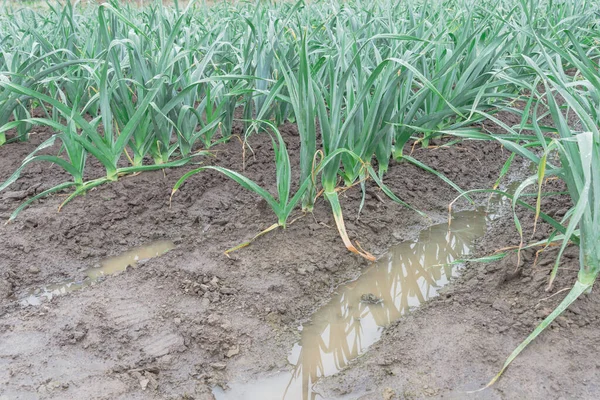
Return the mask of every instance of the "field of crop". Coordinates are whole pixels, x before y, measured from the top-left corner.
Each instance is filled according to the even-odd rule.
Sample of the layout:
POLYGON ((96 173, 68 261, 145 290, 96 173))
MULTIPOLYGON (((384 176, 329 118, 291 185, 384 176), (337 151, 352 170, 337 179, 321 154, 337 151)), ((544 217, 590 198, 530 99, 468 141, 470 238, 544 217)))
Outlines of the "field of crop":
MULTIPOLYGON (((0 398, 212 398, 212 389, 287 368, 286 355, 298 337, 297 329, 316 309, 396 243, 417 238, 421 229, 448 220, 448 210, 487 210, 487 232, 474 249, 440 260, 452 285, 414 314, 399 310, 379 342, 361 357, 332 339, 317 346, 333 349, 340 373, 311 386, 327 369, 319 358, 301 390, 284 398, 415 398, 599 398, 600 389, 595 380, 600 299, 593 288, 600 266, 600 3, 582 0, 309 1, 289 2, 121 2, 114 0, 98 5, 87 2, 2 3, 0 15, 0 216, 5 217, 0 246, 0 398), (81 274, 108 257, 156 240, 171 240, 175 249, 142 265, 73 293, 27 302, 50 284, 81 280, 81 274), (459 279, 448 267, 459 260, 465 267, 459 279)), ((374 309, 411 275, 436 288, 419 265, 405 268, 406 277, 378 280, 379 295, 362 293, 374 309)), ((463 238, 460 232, 448 237, 448 245, 463 238)))

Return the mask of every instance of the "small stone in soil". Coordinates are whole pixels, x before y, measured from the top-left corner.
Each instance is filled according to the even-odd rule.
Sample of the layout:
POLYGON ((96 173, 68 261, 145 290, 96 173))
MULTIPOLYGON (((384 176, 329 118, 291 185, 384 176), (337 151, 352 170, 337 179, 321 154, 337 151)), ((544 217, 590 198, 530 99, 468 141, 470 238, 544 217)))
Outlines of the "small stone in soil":
POLYGON ((143 390, 146 390, 148 385, 150 381, 149 379, 144 379, 146 378, 139 380, 142 391, 143 390))
POLYGON ((392 389, 388 387, 384 388, 384 389, 382 394, 383 400, 390 400, 394 399, 395 396, 396 398, 396 392, 392 389))
POLYGON ((228 331, 232 329, 232 326, 230 321, 226 320, 221 324, 221 328, 226 331, 228 331))
POLYGON ((31 266, 28 270, 29 272, 33 274, 37 274, 40 273, 40 268, 39 268, 35 266, 31 266))
POLYGON ((223 287, 220 289, 220 293, 226 295, 232 295, 236 293, 236 290, 232 288, 223 287))
POLYGON ((369 304, 379 304, 383 302, 384 301, 380 298, 371 293, 367 293, 369 294, 363 294, 361 297, 361 302, 369 304))
POLYGON ((6 299, 12 295, 13 291, 12 285, 9 281, 5 280, 0 280, 0 299, 3 295, 6 299))
POLYGON ((204 284, 199 284, 199 287, 201 291, 206 292, 210 290, 210 287, 208 285, 204 284))
POLYGON ((493 308, 499 311, 504 312, 509 312, 510 310, 510 306, 506 301, 499 299, 498 299, 493 302, 492 307, 493 308))
POLYGON ((4 198, 4 199, 9 200, 20 200, 24 199, 28 195, 27 191, 23 190, 24 191, 17 191, 9 192, 5 193, 4 198))
POLYGON ((238 354, 239 354, 239 346, 237 346, 231 349, 226 353, 226 357, 229 358, 230 358, 238 354))

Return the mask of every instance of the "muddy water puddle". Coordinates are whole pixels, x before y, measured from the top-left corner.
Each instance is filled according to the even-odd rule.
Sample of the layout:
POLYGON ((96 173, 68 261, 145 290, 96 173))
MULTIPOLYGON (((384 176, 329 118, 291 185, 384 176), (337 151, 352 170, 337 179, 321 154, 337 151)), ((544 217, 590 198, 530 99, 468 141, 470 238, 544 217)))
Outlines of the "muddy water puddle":
POLYGON ((97 266, 91 267, 82 271, 84 278, 71 280, 55 284, 48 285, 27 291, 21 298, 20 303, 25 306, 34 305, 39 305, 45 299, 49 300, 56 296, 64 295, 71 292, 76 291, 95 284, 106 277, 124 272, 130 267, 136 268, 139 262, 154 258, 163 254, 173 249, 175 245, 172 241, 164 240, 155 241, 146 245, 134 248, 117 256, 111 257, 104 260, 97 266))
POLYGON ((471 254, 476 240, 485 234, 487 223, 491 217, 482 211, 469 211, 454 214, 451 222, 435 225, 421 232, 417 240, 402 243, 394 247, 356 280, 339 288, 330 301, 313 314, 310 321, 301 326, 301 339, 292 349, 288 358, 291 369, 246 382, 232 382, 226 391, 216 387, 213 393, 217 400, 261 399, 266 400, 309 400, 323 398, 315 391, 314 386, 318 379, 335 374, 347 366, 349 362, 366 352, 370 346, 379 340, 385 327, 419 305, 437 295, 439 290, 458 274, 461 265, 452 263, 471 254))

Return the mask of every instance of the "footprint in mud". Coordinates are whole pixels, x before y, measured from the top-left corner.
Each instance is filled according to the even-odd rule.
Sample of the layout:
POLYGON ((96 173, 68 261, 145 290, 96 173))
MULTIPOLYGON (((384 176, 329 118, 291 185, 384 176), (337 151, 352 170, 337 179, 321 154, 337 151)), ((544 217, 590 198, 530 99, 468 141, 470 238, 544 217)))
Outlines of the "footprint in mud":
POLYGON ((164 332, 153 336, 143 342, 143 349, 146 354, 154 357, 158 357, 177 351, 181 351, 185 349, 184 340, 182 336, 172 332, 164 332))
POLYGON ((142 326, 154 317, 155 312, 144 305, 140 303, 133 301, 133 299, 119 299, 114 301, 109 310, 108 313, 114 323, 118 328, 125 329, 142 326))

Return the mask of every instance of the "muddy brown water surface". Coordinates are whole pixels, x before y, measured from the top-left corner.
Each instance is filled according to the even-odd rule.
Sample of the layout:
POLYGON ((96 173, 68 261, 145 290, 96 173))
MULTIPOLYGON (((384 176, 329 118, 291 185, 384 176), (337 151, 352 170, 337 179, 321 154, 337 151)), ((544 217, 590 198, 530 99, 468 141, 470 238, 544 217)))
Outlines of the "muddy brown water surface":
POLYGON ((445 286, 457 275, 459 264, 454 263, 471 254, 476 240, 485 234, 488 217, 486 211, 460 212, 452 216, 451 221, 431 226, 420 233, 417 240, 405 242, 394 246, 373 265, 368 268, 359 278, 337 289, 329 302, 314 313, 309 321, 301 326, 301 341, 295 344, 288 358, 292 370, 278 373, 256 380, 234 383, 225 391, 218 388, 213 391, 217 400, 253 398, 268 400, 308 400, 320 397, 313 387, 320 378, 333 375, 346 367, 349 363, 368 350, 371 345, 380 340, 384 328, 424 302, 436 296, 439 289, 445 286))
POLYGON ((43 286, 25 291, 20 297, 20 303, 25 306, 33 306, 40 305, 43 300, 50 300, 55 296, 64 295, 87 287, 95 284, 105 278, 125 272, 129 268, 136 268, 139 262, 144 262, 167 252, 176 247, 173 242, 166 240, 157 241, 135 248, 117 256, 111 257, 102 261, 98 265, 88 268, 83 271, 84 279, 73 279, 63 282, 43 286))
MULTIPOLYGON (((50 197, 25 210, 15 222, 0 229, 0 399, 213 399, 212 389, 289 370, 288 356, 295 343, 304 343, 299 326, 309 327, 312 314, 340 294, 342 285, 355 280, 371 266, 346 251, 337 234, 329 205, 319 199, 313 215, 307 215, 285 229, 272 232, 228 258, 222 252, 252 237, 273 223, 275 217, 260 199, 213 171, 191 177, 169 205, 169 195, 176 180, 193 166, 126 177, 81 196, 57 213, 65 194, 50 197), (172 240, 177 247, 163 255, 92 286, 25 308, 13 299, 25 290, 68 281, 87 268, 136 247, 158 240, 172 240)), ((482 387, 499 369, 505 357, 560 300, 564 292, 551 296, 574 282, 578 267, 577 250, 568 249, 553 293, 544 291, 556 249, 548 249, 536 259, 534 251, 525 251, 519 265, 515 257, 488 264, 467 263, 457 278, 439 291, 440 295, 399 318, 377 333, 381 338, 355 359, 339 357, 346 367, 334 375, 321 378, 311 390, 326 399, 466 398, 465 392, 482 387)), ((469 397, 499 399, 600 399, 597 380, 600 340, 598 333, 600 300, 596 291, 580 300, 518 358, 494 387, 469 397)), ((363 213, 357 218, 361 195, 356 187, 340 196, 349 234, 367 250, 380 256, 397 243, 414 241, 431 223, 388 199, 369 181, 363 213)), ((412 156, 441 171, 465 189, 491 187, 508 154, 493 143, 465 142, 455 146, 415 150, 412 156)), ((447 221, 447 205, 457 194, 435 177, 405 163, 393 163, 384 181, 397 195, 431 215, 434 224, 447 221)), ((19 181, 0 194, 0 217, 7 218, 22 199, 69 179, 60 169, 39 163, 27 168, 19 181)), ((249 139, 255 154, 245 159, 245 174, 270 190, 275 190, 275 172, 270 141, 255 135, 249 139)), ((472 249, 474 256, 489 254, 499 248, 519 243, 509 214, 493 222, 472 249)), ((0 147, 0 181, 7 178, 19 162, 50 134, 45 128, 35 130, 30 143, 15 143, 0 147)), ((214 163, 242 172, 242 148, 234 141, 217 147, 214 163)), ((299 142, 295 125, 280 127, 292 156, 292 168, 297 174, 299 142)), ((543 209, 555 216, 563 216, 570 205, 567 197, 544 198, 543 209)), ((369 288, 368 303, 358 303, 363 310, 376 310, 378 294, 369 288)), ((87 178, 103 175, 102 167, 90 159, 87 178)), ((528 239, 531 235, 532 215, 519 213, 528 239)), ((533 239, 542 239, 551 230, 541 223, 533 239)), ((472 207, 460 201, 456 210, 472 207)), ((501 116, 509 125, 520 123, 501 116)), ((486 204, 484 195, 476 201, 486 204)))

